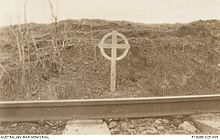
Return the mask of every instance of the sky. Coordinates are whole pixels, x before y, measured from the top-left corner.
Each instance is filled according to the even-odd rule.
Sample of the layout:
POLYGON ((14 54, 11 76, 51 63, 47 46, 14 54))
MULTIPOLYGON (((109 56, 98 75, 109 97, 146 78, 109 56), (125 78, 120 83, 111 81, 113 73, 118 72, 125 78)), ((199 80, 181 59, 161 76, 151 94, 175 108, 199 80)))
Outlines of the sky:
MULTIPOLYGON (((184 23, 197 20, 216 19, 220 20, 220 0, 51 0, 54 5, 54 13, 58 13, 58 20, 73 19, 80 19, 84 18, 93 19, 120 20, 125 20, 134 22, 149 23, 184 23)), ((26 5, 26 14, 27 22, 46 23, 51 22, 51 12, 48 0, 0 0, 0 26, 5 26, 19 23, 23 23, 24 19, 23 18, 24 5, 26 5)))

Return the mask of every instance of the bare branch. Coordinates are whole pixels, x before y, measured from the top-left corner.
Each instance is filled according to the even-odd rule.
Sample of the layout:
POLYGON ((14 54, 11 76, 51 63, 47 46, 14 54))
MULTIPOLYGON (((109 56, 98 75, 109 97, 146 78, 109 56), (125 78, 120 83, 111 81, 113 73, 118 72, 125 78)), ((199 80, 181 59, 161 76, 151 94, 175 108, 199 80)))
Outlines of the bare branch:
POLYGON ((19 55, 19 59, 21 62, 23 57, 22 56, 21 46, 19 41, 19 37, 18 36, 14 30, 10 25, 9 28, 16 38, 16 41, 19 55))
POLYGON ((52 20, 53 23, 53 18, 55 23, 58 21, 57 17, 58 16, 54 14, 54 7, 51 1, 52 0, 48 0, 51 12, 52 17, 51 21, 52 20))
POLYGON ((64 47, 65 49, 65 44, 66 40, 63 40, 61 49, 59 50, 62 51, 63 51, 64 47))
POLYGON ((5 72, 6 73, 8 74, 6 75, 10 75, 8 73, 2 64, 0 62, 0 68, 2 71, 0 76, 0 80, 1 80, 5 72))

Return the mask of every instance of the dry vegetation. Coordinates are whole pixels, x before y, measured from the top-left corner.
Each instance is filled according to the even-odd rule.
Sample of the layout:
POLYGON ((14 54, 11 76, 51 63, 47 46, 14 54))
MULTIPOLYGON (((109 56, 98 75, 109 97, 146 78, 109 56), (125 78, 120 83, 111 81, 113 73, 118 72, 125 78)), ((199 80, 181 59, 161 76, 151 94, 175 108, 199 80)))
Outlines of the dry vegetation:
POLYGON ((120 21, 90 20, 85 19, 79 20, 69 20, 57 22, 55 16, 53 20, 54 24, 32 24, 17 25, 6 27, 0 29, 0 96, 1 100, 30 100, 53 99, 68 99, 91 98, 126 97, 137 97, 178 95, 205 94, 210 94, 219 93, 220 85, 220 73, 217 65, 220 63, 220 21, 198 21, 187 24, 173 24, 149 25, 120 21), (97 45, 104 35, 116 28, 127 37, 131 46, 129 53, 125 58, 117 63, 117 93, 113 94, 109 94, 109 84, 110 62, 102 57, 97 45))

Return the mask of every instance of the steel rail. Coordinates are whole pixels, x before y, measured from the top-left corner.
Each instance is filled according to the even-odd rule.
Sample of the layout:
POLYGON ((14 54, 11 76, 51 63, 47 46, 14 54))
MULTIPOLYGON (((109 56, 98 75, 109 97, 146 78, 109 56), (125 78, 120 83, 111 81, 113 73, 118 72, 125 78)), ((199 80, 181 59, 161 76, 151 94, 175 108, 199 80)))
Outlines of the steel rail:
POLYGON ((220 94, 216 95, 211 95, 189 96, 183 96, 161 97, 139 98, 130 98, 108 99, 99 99, 77 100, 64 100, 36 101, 0 102, 0 121, 25 121, 48 120, 59 120, 82 119, 95 119, 118 118, 131 118, 165 116, 181 114, 185 115, 190 114, 211 113, 220 112, 220 94))

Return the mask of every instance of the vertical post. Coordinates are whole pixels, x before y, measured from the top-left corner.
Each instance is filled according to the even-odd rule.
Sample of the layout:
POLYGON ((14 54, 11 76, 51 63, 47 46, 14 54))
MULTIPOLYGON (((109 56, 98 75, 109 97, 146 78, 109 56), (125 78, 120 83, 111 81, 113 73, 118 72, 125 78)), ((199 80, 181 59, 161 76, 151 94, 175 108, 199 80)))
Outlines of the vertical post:
POLYGON ((116 89, 116 63, 117 51, 116 47, 117 41, 117 31, 113 30, 115 31, 112 31, 112 42, 113 46, 112 44, 111 55, 111 90, 113 93, 116 89))

